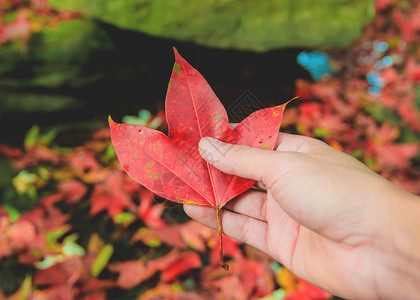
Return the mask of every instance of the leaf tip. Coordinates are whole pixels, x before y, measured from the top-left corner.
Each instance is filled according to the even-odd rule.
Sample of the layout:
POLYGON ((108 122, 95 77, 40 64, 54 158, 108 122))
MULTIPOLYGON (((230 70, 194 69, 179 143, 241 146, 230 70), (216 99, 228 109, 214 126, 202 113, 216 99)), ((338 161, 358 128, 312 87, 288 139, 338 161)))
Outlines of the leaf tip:
POLYGON ((108 121, 110 126, 114 124, 115 122, 112 120, 111 115, 108 115, 108 121))
POLYGON ((175 57, 175 61, 179 61, 179 60, 183 59, 179 52, 178 52, 177 48, 173 46, 172 48, 173 48, 174 53, 175 57))
POLYGON ((295 100, 300 98, 301 97, 297 96, 280 105, 277 106, 279 107, 285 107, 291 102, 295 100))
POLYGON ((179 55, 179 53, 176 47, 174 46, 172 46, 172 48, 174 52, 175 56, 178 55, 179 55))
POLYGON ((293 100, 300 99, 300 96, 295 96, 295 97, 286 102, 286 104, 287 104, 293 101, 293 100))

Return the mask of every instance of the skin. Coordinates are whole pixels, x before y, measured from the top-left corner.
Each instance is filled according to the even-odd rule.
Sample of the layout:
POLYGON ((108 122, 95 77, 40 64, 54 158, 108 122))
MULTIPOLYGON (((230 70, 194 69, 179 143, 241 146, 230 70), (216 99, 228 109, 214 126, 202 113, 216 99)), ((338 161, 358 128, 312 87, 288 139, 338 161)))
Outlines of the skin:
MULTIPOLYGON (((230 145, 211 138, 203 138, 199 145, 200 154, 217 168, 226 173, 256 180, 258 186, 268 192, 249 191, 230 201, 223 209, 222 218, 223 231, 226 235, 260 249, 281 263, 297 276, 335 295, 346 298, 368 299, 381 298, 417 298, 420 294, 420 198, 396 186, 375 173, 353 157, 335 150, 319 140, 306 137, 280 133, 274 151, 262 150, 242 145, 230 145)), ((211 207, 184 205, 184 210, 190 217, 211 228, 217 229, 216 215, 211 207)))

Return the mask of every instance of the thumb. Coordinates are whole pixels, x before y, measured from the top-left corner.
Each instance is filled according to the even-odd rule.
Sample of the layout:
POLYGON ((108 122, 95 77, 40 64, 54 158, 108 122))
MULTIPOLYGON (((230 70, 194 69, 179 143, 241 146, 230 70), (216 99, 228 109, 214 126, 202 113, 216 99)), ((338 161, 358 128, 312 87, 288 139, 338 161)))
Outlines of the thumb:
POLYGON ((208 137, 204 137, 199 144, 199 151, 201 156, 209 163, 213 165, 218 169, 225 173, 258 181, 263 181, 263 177, 267 174, 267 170, 272 167, 276 162, 276 158, 281 153, 272 151, 253 148, 245 145, 236 145, 222 142, 216 139, 208 137))

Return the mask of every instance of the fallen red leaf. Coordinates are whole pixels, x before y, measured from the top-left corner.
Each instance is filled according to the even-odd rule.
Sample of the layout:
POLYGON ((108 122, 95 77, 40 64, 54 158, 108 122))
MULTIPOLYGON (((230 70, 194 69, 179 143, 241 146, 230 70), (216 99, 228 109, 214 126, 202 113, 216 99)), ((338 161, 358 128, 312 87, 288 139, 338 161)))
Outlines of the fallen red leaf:
POLYGON ((78 181, 74 180, 70 181, 59 182, 58 186, 58 191, 64 194, 65 195, 67 204, 73 204, 81 200, 87 192, 87 186, 82 183, 78 181))
POLYGON ((20 149, 9 146, 4 144, 0 144, 0 153, 10 159, 16 159, 22 156, 23 154, 23 153, 20 149))
POLYGON ((394 168, 406 168, 410 166, 410 159, 414 158, 418 153, 419 149, 419 145, 416 143, 396 144, 388 143, 378 144, 370 141, 366 141, 366 153, 369 155, 376 155, 380 163, 387 166, 394 168))
POLYGON ((22 251, 28 248, 33 243, 37 236, 36 228, 31 222, 21 219, 13 223, 10 222, 8 217, 0 217, 0 259, 11 255, 18 251, 22 251))
MULTIPOLYGON (((243 254, 239 247, 241 243, 227 236, 223 237, 224 255, 229 257, 234 260, 237 261, 241 260, 243 258, 243 254)), ((218 254, 216 250, 216 246, 211 250, 210 255, 210 260, 211 264, 217 264, 218 256, 218 254)), ((215 244, 220 246, 220 240, 215 244)))
POLYGON ((113 170, 106 179, 106 180, 100 183, 96 184, 92 192, 91 198, 91 205, 90 214, 93 215, 99 214, 98 213, 103 210, 107 210, 108 214, 112 217, 122 212, 123 212, 124 208, 134 208, 134 204, 132 201, 130 196, 123 190, 124 178, 124 174, 117 170, 113 170))
MULTIPOLYGON (((92 299, 96 299, 99 295, 99 299, 107 299, 105 298, 100 298, 103 296, 101 296, 104 291, 109 288, 115 287, 115 282, 110 280, 100 280, 96 278, 87 278, 89 279, 85 280, 80 288, 80 293, 83 294, 90 294, 95 297, 92 299)), ((88 268, 85 264, 85 271, 90 268, 88 268)), ((88 295, 86 297, 82 299, 89 299, 88 295)), ((86 265, 86 260, 85 263, 86 265)))
POLYGON ((54 204, 58 202, 63 200, 65 196, 63 193, 58 193, 56 194, 50 195, 39 200, 40 203, 47 208, 54 206, 54 204))
POLYGON ((119 274, 117 281, 117 285, 122 288, 126 289, 130 289, 134 287, 139 284, 153 275, 150 271, 146 266, 145 263, 139 260, 134 261, 128 261, 111 265, 109 267, 110 270, 119 274))
POLYGON ((168 253, 158 258, 148 261, 147 266, 148 270, 153 274, 164 269, 176 261, 180 254, 180 251, 179 251, 175 249, 168 253))
POLYGON ((275 285, 272 276, 272 271, 268 264, 248 260, 244 259, 239 261, 232 266, 231 272, 227 273, 221 270, 211 266, 207 266, 201 273, 201 281, 203 289, 207 291, 210 296, 207 298, 218 298, 218 295, 224 295, 226 299, 259 299, 269 295, 273 292, 275 285))
POLYGON ((179 227, 179 231, 181 236, 182 241, 189 247, 195 250, 202 252, 206 251, 206 242, 214 237, 214 231, 203 225, 199 223, 194 220, 187 221, 189 222, 184 223, 179 227))
MULTIPOLYGON (((112 142, 119 160, 128 174, 141 184, 162 197, 176 202, 210 206, 216 208, 219 224, 219 231, 221 235, 220 220, 220 210, 229 200, 252 187, 255 181, 234 176, 223 173, 201 158, 198 149, 198 144, 201 138, 208 136, 230 143, 246 145, 269 150, 273 149, 278 133, 284 109, 286 104, 257 111, 252 114, 232 130, 229 125, 226 111, 202 75, 184 60, 175 49, 175 62, 168 88, 166 99, 166 114, 169 131, 168 136, 159 131, 141 125, 118 124, 109 119, 112 142)), ((228 266, 223 263, 221 254, 220 264, 225 268, 228 266)))
POLYGON ((161 277, 162 281, 173 281, 181 275, 192 269, 198 268, 202 266, 201 260, 199 256, 196 252, 191 251, 187 251, 180 254, 176 262, 170 265, 166 268, 162 270, 161 277))
POLYGON ((199 256, 196 252, 190 251, 181 252, 174 250, 167 254, 157 259, 152 260, 147 263, 147 269, 150 275, 151 276, 157 272, 157 271, 161 271, 161 279, 164 281, 172 281, 182 274, 192 269, 201 267, 202 263, 199 256))
POLYGON ((236 273, 236 276, 238 276, 242 285, 246 291, 248 295, 252 294, 252 298, 261 298, 266 296, 273 292, 275 286, 269 268, 261 263, 247 260, 243 260, 236 264, 232 268, 232 272, 236 273))
POLYGON ((46 269, 38 270, 35 274, 34 283, 39 286, 47 285, 58 286, 67 284, 72 285, 76 283, 82 275, 84 269, 82 260, 79 256, 74 256, 60 263, 58 263, 46 269))
POLYGON ((181 236, 180 231, 180 225, 173 226, 165 226, 159 229, 155 229, 144 227, 139 229, 137 233, 134 234, 133 239, 134 242, 140 241, 150 246, 154 243, 158 242, 159 243, 161 242, 174 247, 180 249, 186 248, 181 236))
POLYGON ((161 218, 161 216, 165 207, 162 205, 151 205, 154 201, 154 197, 153 193, 143 188, 139 193, 139 200, 138 215, 144 222, 148 227, 156 229, 163 228, 166 224, 161 218))
POLYGON ((53 150, 41 145, 35 145, 29 149, 26 154, 25 154, 15 161, 15 167, 20 170, 35 166, 41 163, 48 163, 54 165, 58 165, 61 159, 59 154, 53 150))
POLYGON ((87 172, 91 171, 95 171, 99 169, 99 164, 96 160, 95 157, 95 153, 91 151, 89 151, 81 147, 75 149, 75 151, 71 156, 69 160, 69 165, 73 167, 75 171, 81 174, 87 173, 87 172))

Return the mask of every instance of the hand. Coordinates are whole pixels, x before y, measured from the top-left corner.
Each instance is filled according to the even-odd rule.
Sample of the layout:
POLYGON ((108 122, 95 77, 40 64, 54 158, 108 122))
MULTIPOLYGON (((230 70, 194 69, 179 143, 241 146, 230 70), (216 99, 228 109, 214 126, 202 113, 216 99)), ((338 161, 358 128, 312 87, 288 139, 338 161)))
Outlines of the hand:
MULTIPOLYGON (((414 297, 420 295, 420 198, 404 191, 378 175, 352 157, 335 150, 322 142, 311 138, 280 133, 274 152, 241 145, 230 145, 211 138, 202 139, 198 148, 203 158, 212 157, 211 163, 223 172, 256 180, 259 187, 265 189, 267 193, 251 190, 230 201, 224 208, 222 216, 223 231, 227 235, 262 250, 281 263, 296 275, 338 296, 346 298, 377 298, 414 297)), ((193 205, 184 205, 185 213, 205 225, 217 229, 216 215, 213 208, 193 205)))

